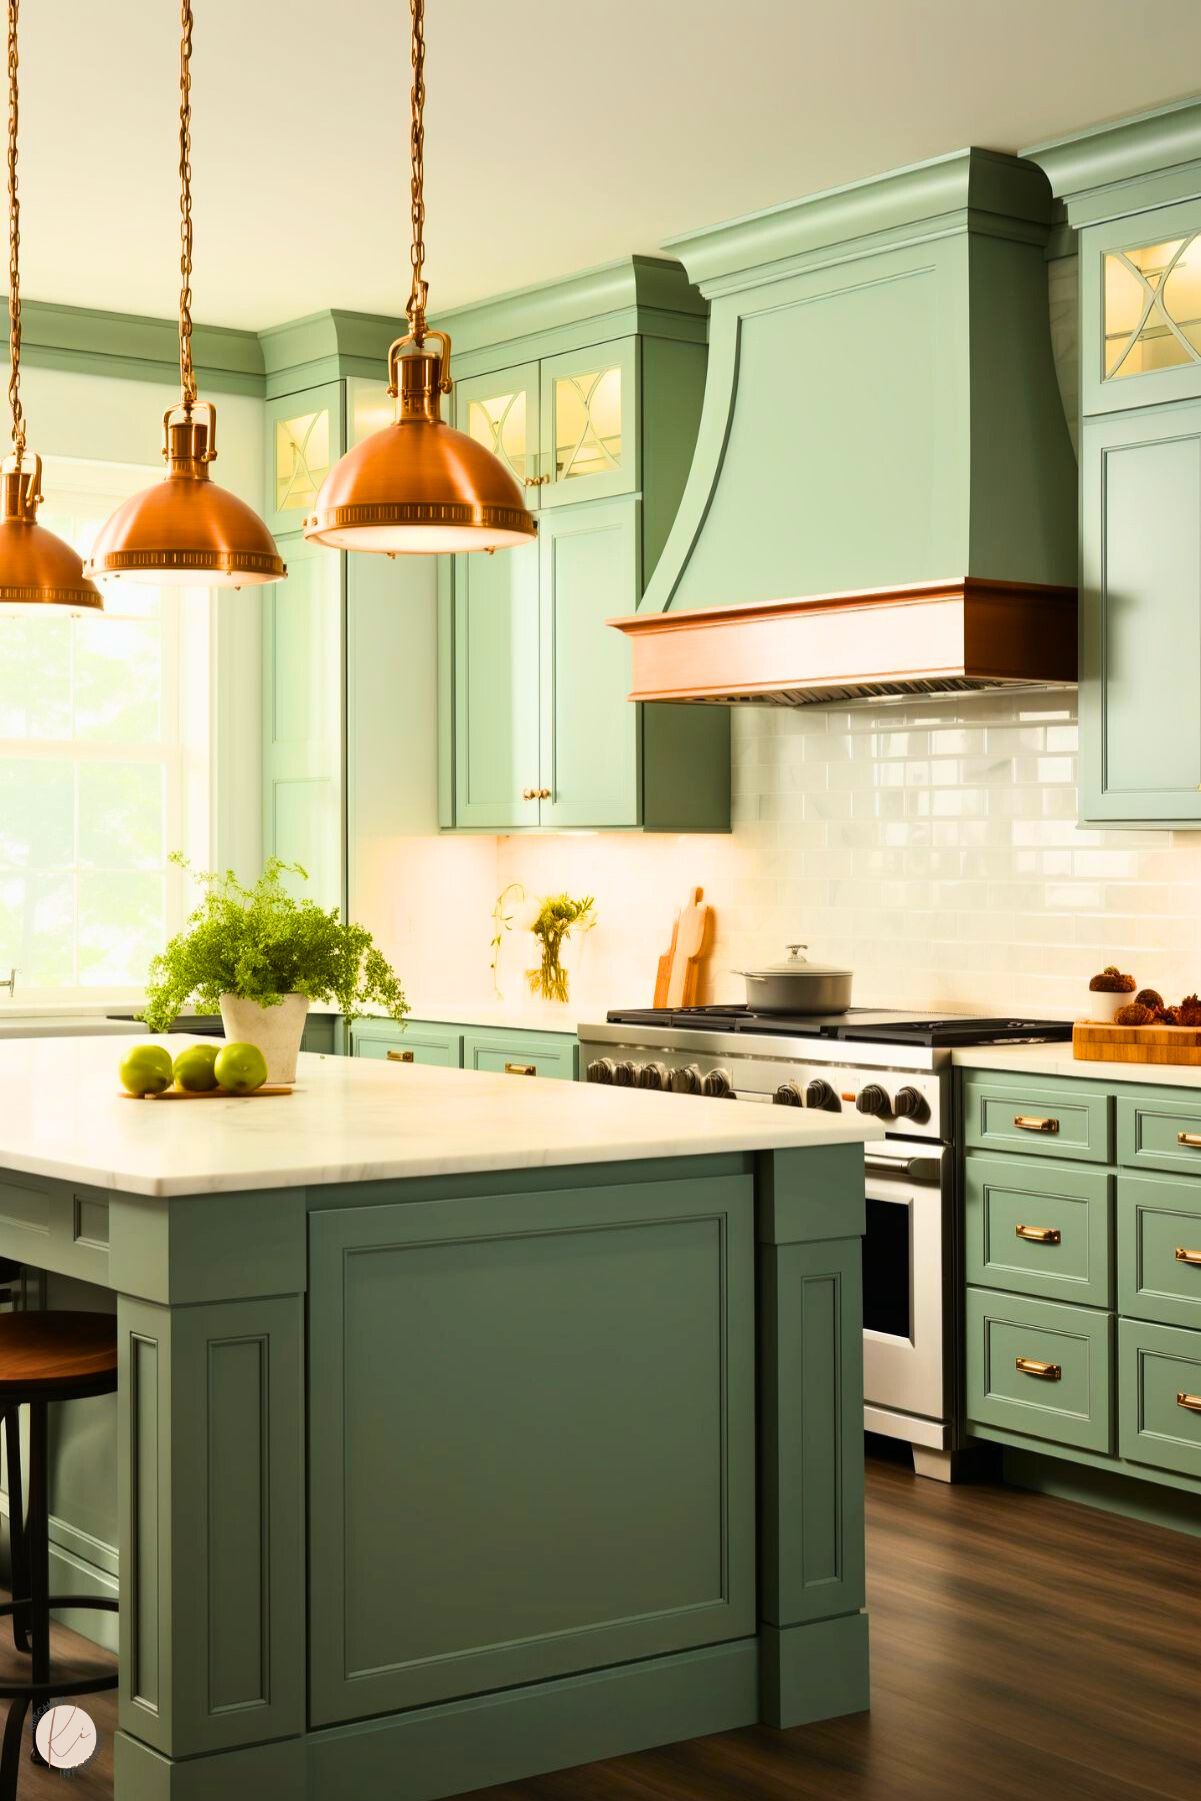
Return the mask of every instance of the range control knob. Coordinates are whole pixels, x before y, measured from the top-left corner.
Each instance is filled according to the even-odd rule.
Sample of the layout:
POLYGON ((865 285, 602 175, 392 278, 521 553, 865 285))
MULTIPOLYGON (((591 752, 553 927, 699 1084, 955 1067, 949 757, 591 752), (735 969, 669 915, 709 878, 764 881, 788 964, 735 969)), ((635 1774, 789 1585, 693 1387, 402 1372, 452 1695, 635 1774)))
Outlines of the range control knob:
POLYGON ((629 1060, 624 1060, 617 1063, 614 1070, 614 1083, 619 1086, 626 1087, 634 1087, 637 1082, 637 1074, 634 1063, 629 1060))
POLYGON ((733 1086, 731 1078, 726 1069, 718 1068, 708 1072, 703 1079, 703 1091, 705 1095, 717 1098, 726 1098, 733 1095, 733 1086))
POLYGON ((676 1093, 693 1095, 702 1093, 702 1077, 697 1065, 691 1065, 672 1072, 670 1082, 671 1090, 676 1093))
POLYGON ((644 1089, 661 1090, 668 1088, 671 1074, 662 1062, 652 1062, 642 1066, 639 1072, 638 1085, 644 1089))
POLYGON ((905 1086, 898 1090, 894 1102, 893 1111, 898 1118, 910 1118, 916 1120, 927 1118, 929 1110, 925 1098, 917 1087, 905 1086))
POLYGON ((589 1063, 587 1069, 587 1078, 588 1082, 610 1085, 614 1084, 616 1067, 613 1059, 606 1057, 602 1057, 589 1063))
POLYGON ((774 1104, 798 1107, 803 1107, 804 1101, 799 1084, 794 1081, 786 1081, 778 1086, 775 1092, 774 1099, 774 1104))
POLYGON ((889 1098, 886 1091, 877 1084, 868 1084, 859 1093, 856 1104, 857 1110, 861 1113, 879 1117, 889 1112, 889 1098))
POLYGON ((810 1108, 831 1111, 841 1111, 841 1103, 832 1086, 825 1079, 815 1078, 808 1083, 805 1096, 806 1106, 810 1108))

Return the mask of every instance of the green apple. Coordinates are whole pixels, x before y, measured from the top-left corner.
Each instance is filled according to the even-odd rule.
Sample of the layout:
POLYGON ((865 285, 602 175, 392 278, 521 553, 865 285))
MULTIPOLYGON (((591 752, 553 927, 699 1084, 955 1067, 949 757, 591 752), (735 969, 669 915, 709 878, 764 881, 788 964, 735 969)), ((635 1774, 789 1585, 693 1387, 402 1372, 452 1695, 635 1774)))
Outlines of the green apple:
POLYGON ((140 1096, 160 1094, 172 1085, 173 1077, 172 1060, 167 1050, 160 1045, 147 1043, 134 1046, 123 1058, 119 1067, 119 1077, 123 1086, 129 1093, 140 1096))
POLYGON ((268 1066, 261 1050, 255 1045, 235 1041, 223 1045, 216 1055, 214 1070, 217 1082, 221 1088, 233 1093, 249 1093, 261 1087, 266 1081, 268 1066))
POLYGON ((220 1047, 215 1043, 189 1046, 175 1058, 173 1068, 174 1081, 181 1090, 192 1092, 209 1092, 219 1087, 214 1065, 220 1047))

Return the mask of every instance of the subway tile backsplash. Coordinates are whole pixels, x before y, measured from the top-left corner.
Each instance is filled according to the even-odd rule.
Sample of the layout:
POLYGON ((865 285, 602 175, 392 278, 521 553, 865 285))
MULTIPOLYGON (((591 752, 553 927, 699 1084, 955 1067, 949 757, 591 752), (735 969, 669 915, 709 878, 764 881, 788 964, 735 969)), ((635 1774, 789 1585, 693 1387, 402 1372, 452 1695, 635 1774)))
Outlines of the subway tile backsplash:
POLYGON ((750 961, 777 960, 786 942, 806 941, 814 958, 847 963, 856 971, 855 1000, 865 1004, 1072 1015, 1081 1008, 1088 976, 1110 960, 1173 996, 1201 986, 1201 833, 1098 831, 1076 826, 1076 694, 985 694, 850 708, 740 708, 733 718, 734 831, 730 837, 648 839, 629 835, 500 839, 497 886, 519 880, 531 896, 566 887, 596 892, 600 923, 578 955, 577 993, 599 1005, 646 1004, 673 912, 692 883, 702 883, 718 914, 710 996, 740 997, 736 971, 750 961))

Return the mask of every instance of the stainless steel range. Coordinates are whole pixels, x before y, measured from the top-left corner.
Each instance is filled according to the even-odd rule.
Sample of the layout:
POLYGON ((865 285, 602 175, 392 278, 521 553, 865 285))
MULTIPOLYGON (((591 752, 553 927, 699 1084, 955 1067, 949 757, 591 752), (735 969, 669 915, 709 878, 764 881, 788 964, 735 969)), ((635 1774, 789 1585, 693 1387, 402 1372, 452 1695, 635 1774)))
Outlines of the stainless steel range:
POLYGON ((580 1025, 581 1077, 587 1081, 755 1103, 862 1112, 880 1119, 887 1137, 866 1147, 867 1228, 864 1243, 865 1429, 910 1442, 917 1473, 949 1480, 957 1444, 956 1319, 961 1282, 950 1052, 957 1046, 1052 1041, 1071 1038, 1071 1024, 1051 1021, 987 1019, 964 1015, 921 1018, 898 1012, 856 1008, 835 1016, 781 1017, 734 1006, 611 1011, 605 1023, 580 1025))

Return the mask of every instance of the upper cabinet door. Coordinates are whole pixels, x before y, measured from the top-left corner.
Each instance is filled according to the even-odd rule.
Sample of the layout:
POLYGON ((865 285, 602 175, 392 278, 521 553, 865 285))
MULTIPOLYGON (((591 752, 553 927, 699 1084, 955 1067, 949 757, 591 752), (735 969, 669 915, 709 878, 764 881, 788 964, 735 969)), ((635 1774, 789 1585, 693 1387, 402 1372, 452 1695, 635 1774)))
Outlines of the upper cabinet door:
POLYGON ((1080 801, 1082 822, 1102 824, 1201 823, 1201 402, 1085 422, 1082 450, 1082 545, 1080 713, 1080 801))
POLYGON ((1201 396, 1201 201, 1193 200, 1085 229, 1081 239, 1082 405, 1085 414, 1115 411, 1201 396))
POLYGON ((639 773, 639 709, 630 699, 629 641, 606 623, 639 592, 639 502, 627 499, 546 513, 540 523, 541 591, 542 826, 556 828, 637 826, 641 816, 639 773))
POLYGON ((545 477, 540 474, 539 364, 533 362, 486 375, 457 380, 454 385, 455 425, 497 456, 522 488, 531 511, 537 508, 545 477))
POLYGON ((543 359, 541 367, 542 506, 549 507, 633 492, 639 487, 639 460, 637 382, 637 340, 630 338, 543 359))
POLYGON ((457 828, 503 830, 539 824, 539 648, 538 545, 536 541, 515 549, 455 556, 453 588, 453 701, 454 817, 457 828))
POLYGON ((332 382, 267 402, 267 489, 264 517, 274 534, 286 534, 301 531, 306 517, 311 513, 319 488, 344 447, 342 383, 332 382))

